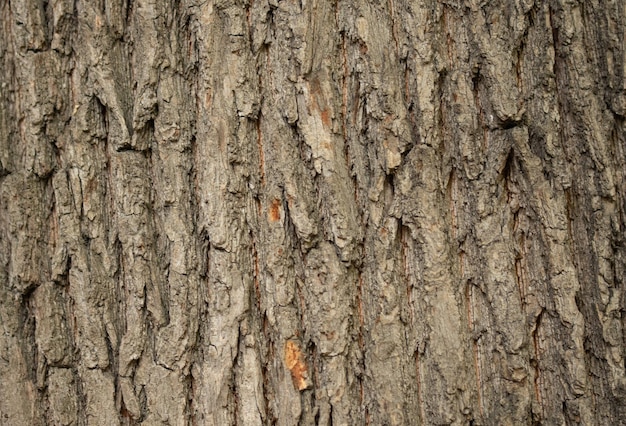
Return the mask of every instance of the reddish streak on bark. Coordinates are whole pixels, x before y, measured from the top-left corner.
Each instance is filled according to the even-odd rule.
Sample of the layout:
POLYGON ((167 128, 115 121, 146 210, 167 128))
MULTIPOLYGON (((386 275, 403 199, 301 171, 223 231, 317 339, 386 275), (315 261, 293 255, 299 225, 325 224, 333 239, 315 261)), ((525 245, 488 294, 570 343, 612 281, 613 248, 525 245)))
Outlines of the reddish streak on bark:
POLYGON ((534 332, 532 333, 534 350, 535 354, 535 364, 536 362, 535 370, 534 385, 535 395, 543 415, 543 408, 541 392, 540 384, 541 378, 540 379, 539 358, 540 351, 539 338, 538 334, 539 332, 539 325, 538 322, 535 326, 534 332))
POLYGON ((212 102, 212 93, 211 89, 208 89, 205 96, 205 101, 206 109, 209 110, 211 106, 212 102))
POLYGON ((412 297, 412 285, 410 277, 409 263, 407 257, 408 246, 407 239, 407 232, 405 226, 400 226, 399 233, 400 231, 401 245, 401 252, 404 275, 404 279, 406 283, 406 289, 407 299, 409 307, 410 318, 412 325, 414 322, 414 309, 412 297))
POLYGON ((344 143, 348 144, 347 143, 347 109, 348 95, 347 84, 349 75, 347 63, 346 44, 346 40, 345 35, 342 35, 342 65, 343 71, 342 94, 342 105, 343 133, 344 143))
POLYGON ((262 134, 260 124, 260 118, 256 121, 257 133, 257 143, 259 151, 259 159, 260 169, 261 185, 264 186, 265 184, 265 162, 263 145, 262 134))
MULTIPOLYGON (((451 229, 452 235, 454 240, 456 240, 458 231, 458 217, 456 205, 457 200, 458 186, 455 169, 453 168, 450 173, 448 185, 448 191, 451 216, 451 229)), ((461 261, 461 268, 463 268, 463 265, 461 261)))
MULTIPOLYGON (((358 338, 358 343, 362 354, 364 350, 363 328, 364 324, 363 308, 362 304, 363 288, 363 279, 360 271, 358 277, 357 309, 358 319, 359 319, 358 338)), ((363 378, 361 378, 360 382, 360 401, 362 405, 364 402, 364 389, 363 378)), ((365 407, 365 426, 369 426, 370 422, 370 415, 367 407, 365 407)))
POLYGON ((423 424, 426 420, 424 406, 424 400, 423 396, 422 387, 421 371, 419 353, 419 349, 416 349, 415 354, 416 375, 417 387, 418 399, 420 411, 421 418, 423 424))
POLYGON ((360 348, 363 349, 364 345, 362 330, 364 323, 363 308, 362 304, 363 286, 363 280, 361 274, 359 274, 359 288, 357 305, 359 321, 360 326, 358 339, 360 348))
POLYGON ((129 412, 123 404, 123 400, 122 402, 122 406, 120 412, 121 416, 126 419, 128 419, 132 421, 134 418, 132 414, 132 413, 129 412))
POLYGON ((280 218, 280 204, 281 204, 280 200, 276 199, 273 199, 271 205, 270 205, 268 214, 270 223, 271 222, 277 222, 280 218))
POLYGON ((485 123, 485 119, 484 110, 483 111, 479 90, 480 92, 480 88, 476 85, 474 85, 473 89, 475 105, 478 114, 480 125, 483 131, 483 135, 482 146, 483 151, 486 151, 488 147, 488 127, 485 123))
POLYGON ((397 36, 397 31, 395 19, 394 6, 393 0, 389 0, 388 3, 389 10, 391 22, 392 24, 392 36, 393 38, 396 51, 396 54, 399 55, 398 43, 397 36))
POLYGON ((49 236, 49 240, 53 242, 55 245, 59 244, 59 230, 58 215, 56 211, 56 205, 52 205, 52 213, 50 217, 49 236))
POLYGON ((251 0, 249 3, 248 7, 246 7, 246 19, 249 35, 252 31, 252 28, 250 16, 250 9, 251 9, 253 5, 253 1, 251 0))
MULTIPOLYGON (((477 395, 479 410, 481 417, 484 416, 483 398, 481 382, 482 380, 480 361, 480 353, 477 340, 473 338, 472 340, 473 344, 474 363, 476 375, 477 389, 477 395)), ((471 334, 474 330, 474 322, 472 304, 472 286, 469 282, 466 287, 466 300, 468 323, 471 334)), ((464 262, 464 255, 462 252, 460 256, 462 266, 464 262)))
POLYGON ((523 267, 519 259, 515 261, 515 268, 517 281, 519 292, 519 294, 522 310, 524 310, 525 298, 525 289, 524 291, 525 285, 524 274, 523 267))
POLYGON ((261 295, 259 281, 260 274, 259 269, 259 261, 257 249, 255 244, 253 244, 254 266, 254 282, 256 298, 257 303, 260 308, 261 302, 261 295))
POLYGON ((452 39, 449 28, 449 25, 447 13, 447 9, 444 4, 443 11, 443 20, 444 26, 446 30, 447 48, 447 52, 449 60, 449 63, 451 67, 454 63, 453 59, 452 58, 452 39))
POLYGON ((330 128, 331 126, 330 115, 328 109, 324 109, 322 110, 321 111, 321 116, 322 122, 326 128, 330 128))

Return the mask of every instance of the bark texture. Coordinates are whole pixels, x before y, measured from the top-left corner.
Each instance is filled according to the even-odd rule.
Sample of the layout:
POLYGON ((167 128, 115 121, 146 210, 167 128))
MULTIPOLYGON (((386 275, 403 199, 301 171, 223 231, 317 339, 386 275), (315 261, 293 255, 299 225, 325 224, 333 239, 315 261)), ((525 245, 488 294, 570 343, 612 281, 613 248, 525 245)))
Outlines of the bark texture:
POLYGON ((497 0, 333 0, 4 0, 0 10, 0 425, 25 425, 617 425, 626 423, 626 218, 626 55, 626 3, 622 0, 497 0))

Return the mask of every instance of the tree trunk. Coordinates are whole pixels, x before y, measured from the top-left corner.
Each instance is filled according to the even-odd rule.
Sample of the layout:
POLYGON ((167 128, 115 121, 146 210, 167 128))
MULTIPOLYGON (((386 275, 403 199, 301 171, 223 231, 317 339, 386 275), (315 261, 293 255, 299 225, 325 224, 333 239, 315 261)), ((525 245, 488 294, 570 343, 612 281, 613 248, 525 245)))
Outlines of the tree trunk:
POLYGON ((6 0, 0 8, 0 425, 617 425, 626 423, 626 77, 626 3, 622 0, 564 1, 306 0, 6 0))

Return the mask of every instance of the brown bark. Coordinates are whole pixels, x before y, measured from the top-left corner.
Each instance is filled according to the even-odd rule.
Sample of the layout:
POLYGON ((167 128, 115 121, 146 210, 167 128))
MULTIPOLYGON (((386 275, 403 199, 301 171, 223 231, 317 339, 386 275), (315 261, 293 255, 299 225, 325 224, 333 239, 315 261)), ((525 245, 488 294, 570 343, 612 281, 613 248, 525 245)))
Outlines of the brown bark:
POLYGON ((616 425, 626 422, 625 317, 626 102, 625 1, 375 1, 11 0, 0 5, 0 425, 361 425, 571 425, 616 425))

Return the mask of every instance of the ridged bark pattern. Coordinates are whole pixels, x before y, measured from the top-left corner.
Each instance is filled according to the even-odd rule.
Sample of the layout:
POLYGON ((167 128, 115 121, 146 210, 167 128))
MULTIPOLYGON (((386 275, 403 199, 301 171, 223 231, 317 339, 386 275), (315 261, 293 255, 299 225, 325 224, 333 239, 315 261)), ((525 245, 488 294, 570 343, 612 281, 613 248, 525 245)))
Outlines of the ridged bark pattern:
POLYGON ((626 1, 440 0, 9 0, 0 4, 0 425, 616 425, 626 423, 625 325, 626 211, 626 1))

